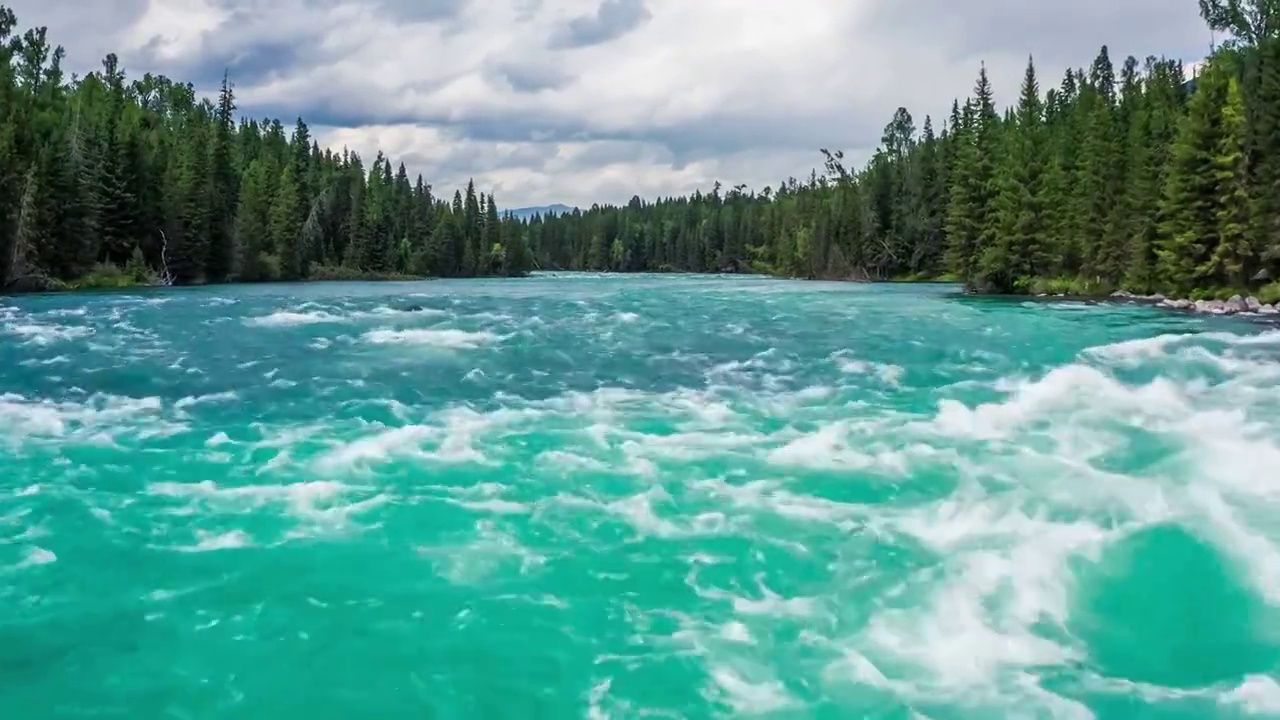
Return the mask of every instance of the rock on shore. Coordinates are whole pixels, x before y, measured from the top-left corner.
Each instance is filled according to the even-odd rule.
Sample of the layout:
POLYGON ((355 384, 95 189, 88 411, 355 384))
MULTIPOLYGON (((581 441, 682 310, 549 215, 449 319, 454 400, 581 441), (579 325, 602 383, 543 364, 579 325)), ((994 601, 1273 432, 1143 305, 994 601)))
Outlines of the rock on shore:
POLYGON ((1123 291, 1117 291, 1110 296, 1114 299, 1141 302, 1150 302, 1166 308, 1218 315, 1280 315, 1280 307, 1262 302, 1254 296, 1243 297, 1239 295, 1235 295, 1226 300, 1203 300, 1173 299, 1160 295, 1139 295, 1123 291))

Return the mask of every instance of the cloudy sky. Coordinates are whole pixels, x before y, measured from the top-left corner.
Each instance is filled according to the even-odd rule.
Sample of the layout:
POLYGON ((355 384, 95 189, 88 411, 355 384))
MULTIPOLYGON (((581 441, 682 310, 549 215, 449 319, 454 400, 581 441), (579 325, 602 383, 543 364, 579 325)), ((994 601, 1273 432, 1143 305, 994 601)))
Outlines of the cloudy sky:
POLYGON ((851 158, 866 158, 896 106, 907 106, 921 125, 925 114, 944 115, 953 97, 969 92, 980 62, 987 62, 1001 103, 1013 101, 1028 54, 1034 54, 1045 82, 1056 84, 1066 66, 1087 66, 1102 43, 1108 43, 1118 66, 1124 55, 1167 55, 1192 60, 1203 57, 1211 39, 1192 0, 7 0, 23 25, 48 25, 53 40, 66 46, 72 71, 93 70, 104 53, 115 51, 129 73, 160 72, 211 91, 229 68, 242 110, 254 116, 305 117, 320 142, 372 156, 379 147, 439 188, 454 188, 472 177, 507 207, 561 202, 582 205, 688 192, 719 181, 758 188, 808 173, 819 161, 818 148, 844 149, 851 158))

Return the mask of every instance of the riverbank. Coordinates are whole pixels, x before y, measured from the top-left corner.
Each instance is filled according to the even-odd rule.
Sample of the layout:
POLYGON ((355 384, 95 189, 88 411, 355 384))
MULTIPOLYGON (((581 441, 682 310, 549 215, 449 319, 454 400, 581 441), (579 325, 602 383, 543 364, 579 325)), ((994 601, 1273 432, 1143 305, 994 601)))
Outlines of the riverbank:
POLYGON ((1264 303, 1254 295, 1244 296, 1237 294, 1225 300, 1193 300, 1181 298, 1169 298, 1161 294, 1145 295, 1136 294, 1125 291, 1116 291, 1107 298, 1112 301, 1116 301, 1147 304, 1166 309, 1220 316, 1235 316, 1268 318, 1280 321, 1280 304, 1264 303))
MULTIPOLYGON (((81 278, 69 281, 41 276, 27 276, 19 278, 0 288, 0 297, 47 293, 142 289, 174 287, 152 274, 143 276, 121 269, 107 266, 111 269, 101 267, 81 278)), ((419 282, 440 279, 435 277, 394 273, 368 272, 338 267, 314 268, 311 276, 294 281, 300 283, 325 282, 419 282)), ((263 282, 193 283, 184 284, 179 287, 206 287, 220 285, 277 283, 290 281, 272 280, 263 282)))

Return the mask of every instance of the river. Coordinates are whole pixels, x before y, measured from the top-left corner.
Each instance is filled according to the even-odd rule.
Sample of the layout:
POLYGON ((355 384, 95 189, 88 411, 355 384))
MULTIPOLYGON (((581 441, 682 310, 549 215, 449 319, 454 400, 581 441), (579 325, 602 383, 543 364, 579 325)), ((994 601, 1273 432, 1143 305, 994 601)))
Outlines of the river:
POLYGON ((1280 717, 1280 335, 1239 320, 1187 316, 1145 307, 959 298, 952 286, 809 283, 751 277, 538 275, 532 279, 246 286, 0 298, 0 703, 6 717, 259 718, 265 720, 375 718, 1199 718, 1280 717))

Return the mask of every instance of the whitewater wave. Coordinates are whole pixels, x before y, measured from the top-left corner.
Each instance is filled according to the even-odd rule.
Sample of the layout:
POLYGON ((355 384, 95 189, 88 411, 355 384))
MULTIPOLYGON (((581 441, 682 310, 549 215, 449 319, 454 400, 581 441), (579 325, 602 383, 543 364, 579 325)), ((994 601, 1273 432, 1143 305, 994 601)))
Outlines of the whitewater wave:
POLYGON ((319 306, 312 304, 305 305, 286 310, 279 310, 268 315, 245 319, 245 323, 251 326, 266 328, 345 323, 374 320, 383 321, 393 319, 411 319, 443 316, 449 314, 443 310, 418 306, 410 308, 395 308, 388 306, 378 306, 368 310, 356 310, 319 306))
POLYGON ((3 327, 3 331, 7 334, 22 338, 30 345, 45 346, 85 338, 94 334, 94 328, 83 326, 68 326, 30 322, 7 323, 3 327))
POLYGON ((455 329, 418 329, 396 330, 383 329, 365 333, 363 337, 365 342, 377 345, 400 345, 460 350, 474 350, 498 341, 500 337, 487 331, 472 332, 455 329))
POLYGON ((297 312, 293 311, 278 311, 270 315, 248 319, 244 322, 249 326, 269 328, 287 327, 344 322, 347 318, 324 311, 297 312))
POLYGON ((126 431, 143 429, 155 434, 162 433, 169 426, 162 421, 162 401, 156 397, 136 398, 102 394, 93 395, 81 402, 33 399, 14 394, 2 394, 0 398, 0 429, 8 440, 18 442, 30 438, 56 438, 75 437, 92 439, 103 433, 112 436, 126 431))

